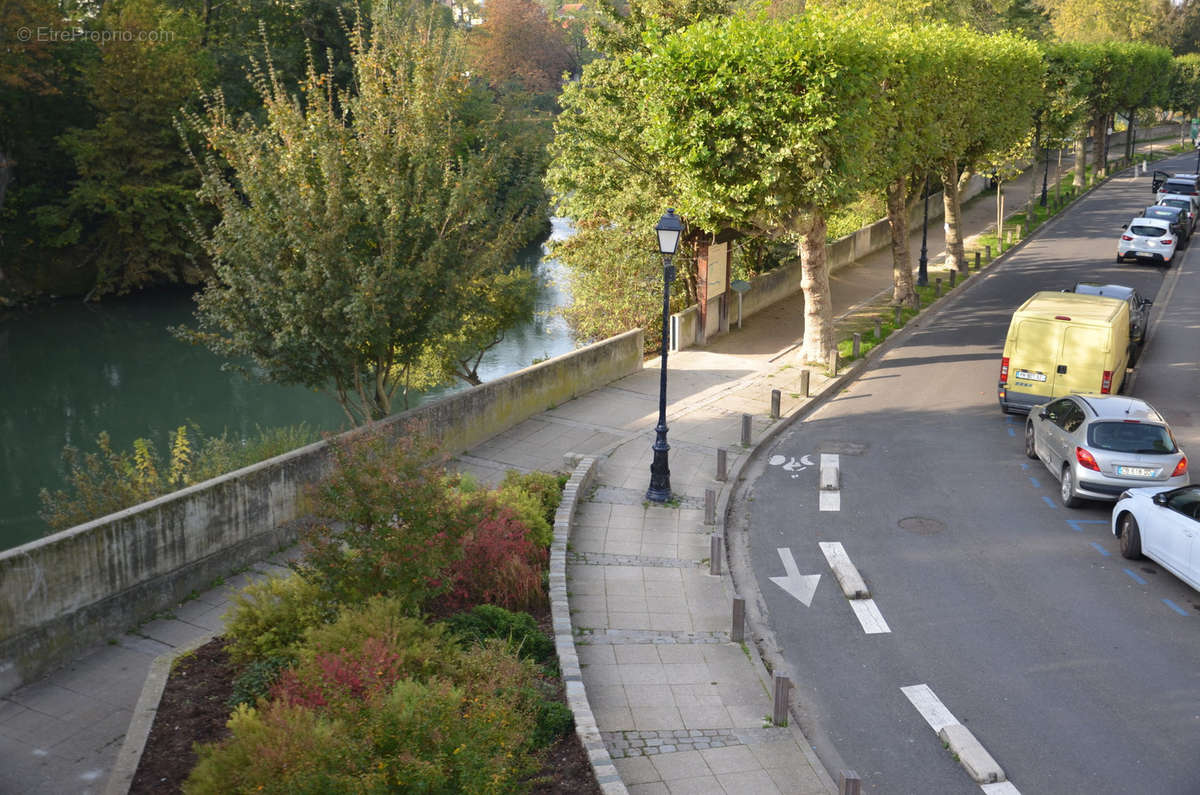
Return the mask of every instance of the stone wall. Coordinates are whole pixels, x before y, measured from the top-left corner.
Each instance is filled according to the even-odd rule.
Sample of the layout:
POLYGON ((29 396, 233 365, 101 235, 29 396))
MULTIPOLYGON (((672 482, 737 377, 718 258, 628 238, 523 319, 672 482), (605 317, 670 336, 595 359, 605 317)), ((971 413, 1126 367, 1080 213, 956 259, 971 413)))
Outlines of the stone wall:
MULTIPOLYGON (((209 587, 215 578, 260 559, 295 539, 292 521, 299 516, 302 491, 328 471, 331 458, 328 443, 320 442, 0 553, 0 696, 63 664, 88 647, 115 636, 179 602, 191 592, 209 587)), ((452 454, 463 451, 543 411, 642 368, 643 332, 634 330, 384 420, 380 426, 400 430, 412 425, 452 454)))

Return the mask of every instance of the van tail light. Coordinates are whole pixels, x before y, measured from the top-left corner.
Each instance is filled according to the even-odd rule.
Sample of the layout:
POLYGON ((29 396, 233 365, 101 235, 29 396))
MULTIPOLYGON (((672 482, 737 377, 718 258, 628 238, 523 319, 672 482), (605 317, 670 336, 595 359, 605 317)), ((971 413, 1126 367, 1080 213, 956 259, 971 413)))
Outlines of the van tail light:
POLYGON ((1007 383, 1009 368, 1009 357, 1003 357, 1001 362, 1000 381, 1002 384, 1007 383))
POLYGON ((1094 471, 1099 472, 1100 468, 1093 455, 1088 451, 1081 447, 1076 447, 1076 458, 1079 464, 1085 468, 1094 471))
POLYGON ((1107 370, 1103 372, 1101 388, 1101 394, 1109 394, 1111 390, 1112 376, 1112 371, 1107 370))
POLYGON ((1172 473, 1171 477, 1179 477, 1187 474, 1188 468, 1188 461, 1186 456, 1182 456, 1172 473))

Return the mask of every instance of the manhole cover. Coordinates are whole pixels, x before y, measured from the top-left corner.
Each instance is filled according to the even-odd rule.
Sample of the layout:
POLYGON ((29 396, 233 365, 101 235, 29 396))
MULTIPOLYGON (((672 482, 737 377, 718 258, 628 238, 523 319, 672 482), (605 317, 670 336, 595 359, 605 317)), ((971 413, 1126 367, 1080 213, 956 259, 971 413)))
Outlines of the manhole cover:
POLYGON ((899 521, 898 526, 905 531, 924 536, 933 535, 941 532, 946 529, 946 525, 942 522, 935 519, 922 517, 909 517, 899 521))

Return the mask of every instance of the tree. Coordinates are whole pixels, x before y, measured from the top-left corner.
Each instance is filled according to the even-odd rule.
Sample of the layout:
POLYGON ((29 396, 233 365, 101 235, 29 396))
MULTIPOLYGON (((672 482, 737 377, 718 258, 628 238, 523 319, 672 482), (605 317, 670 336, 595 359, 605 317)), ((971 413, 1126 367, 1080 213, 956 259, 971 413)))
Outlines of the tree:
POLYGON ((1112 41, 1132 41, 1142 39, 1154 29, 1157 20, 1164 12, 1163 4, 1157 0, 1041 0, 1049 15, 1054 32, 1061 41, 1085 43, 1100 43, 1112 41))
POLYGON ((551 23, 542 7, 532 0, 489 0, 485 9, 485 23, 472 31, 474 63, 497 85, 513 80, 531 93, 556 94, 561 86, 565 72, 574 71, 577 67, 567 46, 563 29, 551 23))
POLYGON ((200 331, 185 334, 228 356, 249 356, 270 381, 331 389, 352 421, 361 423, 390 414, 397 389, 406 397, 421 362, 448 335, 456 335, 470 311, 479 311, 477 289, 501 273, 532 224, 544 224, 544 205, 529 206, 530 193, 510 186, 536 184, 542 159, 513 142, 503 107, 468 77, 457 31, 438 9, 401 16, 393 5, 377 4, 370 33, 358 25, 352 37, 353 90, 336 88, 329 74, 310 65, 298 98, 288 95, 270 66, 252 76, 265 110, 262 122, 232 120, 219 94, 206 97, 206 113, 189 115, 188 124, 202 136, 204 148, 194 153, 202 178, 201 197, 220 212, 220 221, 210 232, 200 227, 196 234, 214 263, 215 277, 198 296, 200 331))
POLYGON ((802 359, 828 363, 834 350, 825 243, 827 213, 853 199, 865 185, 868 162, 878 148, 884 124, 874 100, 889 72, 879 29, 808 10, 802 17, 779 22, 745 16, 704 21, 656 42, 650 54, 633 58, 644 85, 655 87, 643 95, 648 123, 642 134, 652 150, 669 166, 672 186, 683 214, 695 225, 712 231, 726 227, 752 229, 796 242, 800 253, 805 304, 805 329, 802 359))

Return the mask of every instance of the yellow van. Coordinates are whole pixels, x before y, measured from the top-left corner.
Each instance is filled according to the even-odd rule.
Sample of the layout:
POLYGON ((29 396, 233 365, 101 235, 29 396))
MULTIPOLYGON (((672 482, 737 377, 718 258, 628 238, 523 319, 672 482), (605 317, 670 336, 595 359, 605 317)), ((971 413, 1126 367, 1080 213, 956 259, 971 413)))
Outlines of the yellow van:
POLYGON ((998 392, 1000 406, 1004 412, 1028 413, 1031 408, 1063 395, 1074 393, 1116 394, 1123 384, 1130 356, 1129 307, 1127 302, 1103 296, 1047 291, 1034 294, 1013 315, 1004 345, 998 392))

